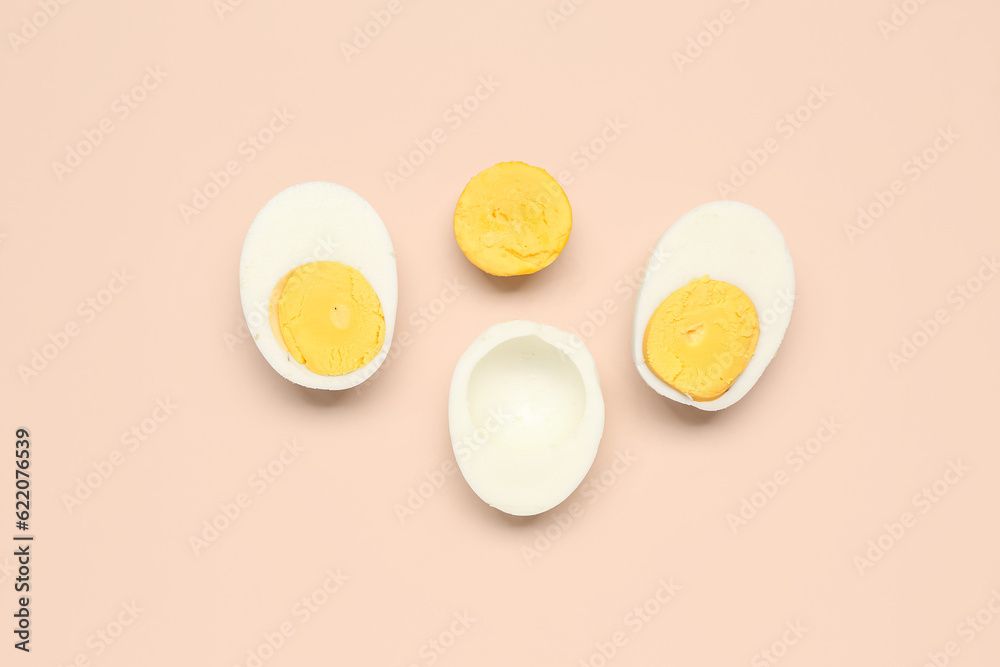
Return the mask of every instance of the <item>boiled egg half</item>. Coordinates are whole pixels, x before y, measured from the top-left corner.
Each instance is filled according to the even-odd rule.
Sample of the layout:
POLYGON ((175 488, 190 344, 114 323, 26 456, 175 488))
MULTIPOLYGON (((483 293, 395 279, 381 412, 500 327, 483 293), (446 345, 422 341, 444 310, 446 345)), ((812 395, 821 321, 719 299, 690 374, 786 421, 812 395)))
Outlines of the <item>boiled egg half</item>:
POLYGON ((241 254, 239 274, 242 307, 251 336, 267 361, 280 375, 297 384, 311 388, 337 390, 352 388, 370 377, 382 363, 391 344, 397 305, 398 290, 395 256, 389 234, 379 215, 365 199, 346 187, 328 182, 309 182, 292 186, 275 195, 258 213, 247 232, 241 254))
POLYGON ((747 204, 731 201, 718 201, 699 206, 676 221, 660 238, 650 259, 637 296, 633 325, 633 360, 642 378, 657 392, 673 400, 707 411, 719 410, 737 402, 754 386, 776 353, 790 321, 794 301, 795 281, 792 258, 780 230, 764 213, 747 204))
POLYGON ((458 361, 451 382, 449 402, 449 423, 453 448, 460 470, 473 491, 489 505, 511 515, 524 516, 542 513, 564 501, 581 483, 594 461, 603 432, 605 409, 596 366, 582 339, 556 328, 529 321, 511 321, 494 325, 473 341, 458 361))

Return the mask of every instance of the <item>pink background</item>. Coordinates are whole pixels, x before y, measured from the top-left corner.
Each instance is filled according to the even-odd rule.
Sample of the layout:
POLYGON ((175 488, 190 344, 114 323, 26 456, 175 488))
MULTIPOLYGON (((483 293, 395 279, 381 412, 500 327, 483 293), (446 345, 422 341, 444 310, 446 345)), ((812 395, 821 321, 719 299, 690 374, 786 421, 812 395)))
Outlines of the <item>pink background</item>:
MULTIPOLYGON (((13 468, 14 428, 32 432, 32 653, 12 650, 13 558, 0 555, 1 663, 52 665, 254 665, 265 635, 289 626, 294 632, 262 664, 573 665, 770 664, 762 649, 785 665, 922 665, 954 641, 948 663, 970 667, 1000 663, 1000 617, 985 606, 1000 586, 996 428, 1000 283, 982 261, 1000 251, 995 200, 1000 109, 996 2, 907 2, 899 30, 882 35, 895 9, 889 0, 669 3, 590 1, 552 26, 559 2, 402 2, 389 24, 348 62, 341 49, 388 2, 244 2, 220 17, 212 2, 72 2, 27 30, 39 3, 15 0, 5 4, 0 69, 5 92, 0 274, 3 283, 2 469, 13 468), (664 228, 694 206, 720 198, 718 185, 769 140, 777 148, 731 197, 765 210, 784 232, 798 271, 797 304, 784 344, 757 386, 737 406, 709 416, 662 399, 642 382, 630 361, 632 281, 664 228), (361 391, 326 395, 296 387, 274 374, 243 331, 236 275, 243 235, 258 209, 282 188, 307 180, 342 182, 369 200, 386 222, 397 251, 401 290, 396 335, 410 341, 361 391), (516 521, 482 504, 458 475, 447 476, 404 522, 396 510, 452 460, 445 404, 454 363, 471 340, 495 321, 528 318, 583 333, 601 372, 607 427, 587 488, 549 515, 516 521), (464 260, 450 231, 453 204, 470 176, 501 160, 524 160, 560 177, 574 209, 574 231, 562 256, 542 273, 521 280, 491 279, 464 260), (401 184, 390 189, 385 174, 439 126, 446 140, 401 184), (104 120, 114 129, 61 181, 52 165, 104 120), (251 503, 198 554, 189 541, 242 493, 251 503), (232 159, 240 172, 189 222, 180 211, 232 159), (252 161, 240 144, 267 125, 275 107, 295 116, 252 161), (843 426, 801 470, 786 455, 816 435, 825 417, 843 426), (849 240, 846 227, 898 179, 895 200, 864 233, 849 240), (447 110, 474 92, 481 76, 500 84, 457 128, 447 110), (906 511, 915 519, 870 568, 856 563, 906 511), (735 533, 726 518, 763 486, 774 495, 735 533), (118 464, 87 498, 67 509, 70 495, 116 452, 118 464), (811 86, 830 92, 790 136, 782 117, 808 102, 811 86), (302 450, 270 484, 257 475, 292 439, 302 450), (951 460, 968 469, 932 503, 918 495, 946 473, 951 460), (674 60, 690 40, 708 45, 683 69, 674 60), (36 351, 53 356, 37 376, 21 377, 36 351), (905 338, 921 346, 904 365, 890 363, 905 338), (655 599, 662 578, 682 587, 666 605, 655 599), (309 595, 326 602, 306 619, 294 607, 309 595), (597 140, 609 119, 626 125, 605 147, 597 140), (331 595, 321 585, 337 569, 350 578, 331 595), (165 73, 155 88, 141 89, 147 66, 165 73), (924 172, 907 162, 926 149, 935 162, 924 172), (134 427, 146 438, 133 452, 122 436, 134 427), (626 452, 636 461, 613 474, 614 460, 626 452), (451 283, 460 289, 452 304, 437 301, 451 283), (579 151, 590 142, 603 151, 591 161, 579 151), (980 632, 962 624, 982 608, 980 632), (121 607, 134 602, 142 610, 134 621, 121 607), (164 420, 157 398, 177 405, 164 420), (656 610, 638 625, 632 609, 656 610), (953 290, 970 280, 971 301, 953 290), (34 35, 13 46, 8 32, 34 35), (119 97, 145 97, 128 109, 119 97)), ((2 473, 0 543, 14 533, 12 473, 2 473)))

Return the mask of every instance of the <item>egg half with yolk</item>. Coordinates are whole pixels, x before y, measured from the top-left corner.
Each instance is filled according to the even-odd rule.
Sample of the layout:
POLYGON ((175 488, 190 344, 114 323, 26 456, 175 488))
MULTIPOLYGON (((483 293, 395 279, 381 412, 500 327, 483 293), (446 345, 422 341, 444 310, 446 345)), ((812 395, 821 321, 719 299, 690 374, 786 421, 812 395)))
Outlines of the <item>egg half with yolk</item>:
POLYGON ((792 258, 780 230, 764 213, 744 203, 720 200, 694 209, 675 222, 660 238, 649 261, 637 296, 633 326, 633 360, 643 380, 658 393, 674 400, 709 412, 735 404, 753 387, 777 351, 789 323, 794 302, 795 282, 792 258))
POLYGON ((311 182, 294 185, 276 195, 260 210, 247 232, 240 261, 240 296, 249 332, 264 357, 279 374, 291 381, 310 388, 340 390, 359 385, 379 368, 391 345, 398 295, 395 255, 387 229, 371 205, 347 187, 331 183, 311 182))

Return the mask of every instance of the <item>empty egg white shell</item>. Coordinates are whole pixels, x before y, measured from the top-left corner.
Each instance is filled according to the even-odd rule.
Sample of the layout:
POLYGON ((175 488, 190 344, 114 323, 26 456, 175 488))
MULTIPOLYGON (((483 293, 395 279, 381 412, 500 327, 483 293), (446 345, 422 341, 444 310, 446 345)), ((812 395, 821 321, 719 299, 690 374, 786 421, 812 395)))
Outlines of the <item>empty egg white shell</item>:
POLYGON ((529 321, 508 321, 493 326, 476 339, 461 356, 454 371, 449 395, 449 424, 454 452, 461 472, 473 491, 487 504, 509 514, 520 516, 540 514, 560 504, 580 485, 595 459, 604 428, 604 403, 595 362, 580 338, 553 327, 529 321))
POLYGON ((633 324, 633 358, 639 373, 646 383, 660 394, 678 402, 707 411, 716 411, 736 403, 754 386, 776 353, 790 321, 794 302, 795 282, 793 260, 781 232, 765 213, 749 205, 733 201, 717 201, 697 207, 680 218, 661 236, 649 261, 636 301, 633 324), (643 339, 650 317, 663 300, 677 290, 703 275, 735 285, 750 298, 757 311, 760 333, 756 349, 744 370, 725 393, 712 401, 697 401, 671 387, 656 376, 646 365, 643 353, 643 339))
POLYGON ((371 376, 383 362, 391 345, 398 300, 396 261, 392 243, 385 225, 373 207, 363 198, 347 187, 329 182, 308 182, 291 186, 274 196, 257 214, 246 235, 240 260, 239 276, 241 303, 250 334, 265 359, 283 377, 304 387, 332 390, 343 390, 356 386, 371 376), (294 268, 314 261, 338 262, 357 269, 369 282, 379 299, 385 321, 385 335, 383 344, 376 356, 363 367, 342 375, 318 375, 292 357, 272 331, 269 318, 269 305, 272 292, 281 279, 294 268))

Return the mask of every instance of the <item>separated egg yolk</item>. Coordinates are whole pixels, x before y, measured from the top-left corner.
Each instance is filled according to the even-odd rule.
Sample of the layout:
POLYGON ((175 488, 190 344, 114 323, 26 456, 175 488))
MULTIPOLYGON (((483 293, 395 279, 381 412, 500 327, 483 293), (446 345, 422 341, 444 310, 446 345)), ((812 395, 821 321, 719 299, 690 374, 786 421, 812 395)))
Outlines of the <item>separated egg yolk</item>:
POLYGON ((288 273, 276 286, 271 297, 271 330, 294 358, 315 373, 323 375, 342 375, 358 369, 372 360, 382 348, 385 336, 385 320, 379 299, 371 285, 357 269, 337 262, 319 261, 300 266, 288 273))
POLYGON ((746 366, 755 350, 759 335, 759 325, 756 309, 747 295, 734 285, 704 276, 673 292, 659 305, 648 322, 643 341, 643 353, 646 364, 655 375, 671 387, 697 401, 712 401, 726 392, 746 366))
POLYGON ((545 170, 520 162, 503 162, 488 168, 471 179, 459 198, 454 215, 454 232, 461 250, 472 263, 489 274, 503 276, 531 274, 547 266, 560 254, 568 239, 572 224, 572 215, 568 199, 559 184, 545 170))

